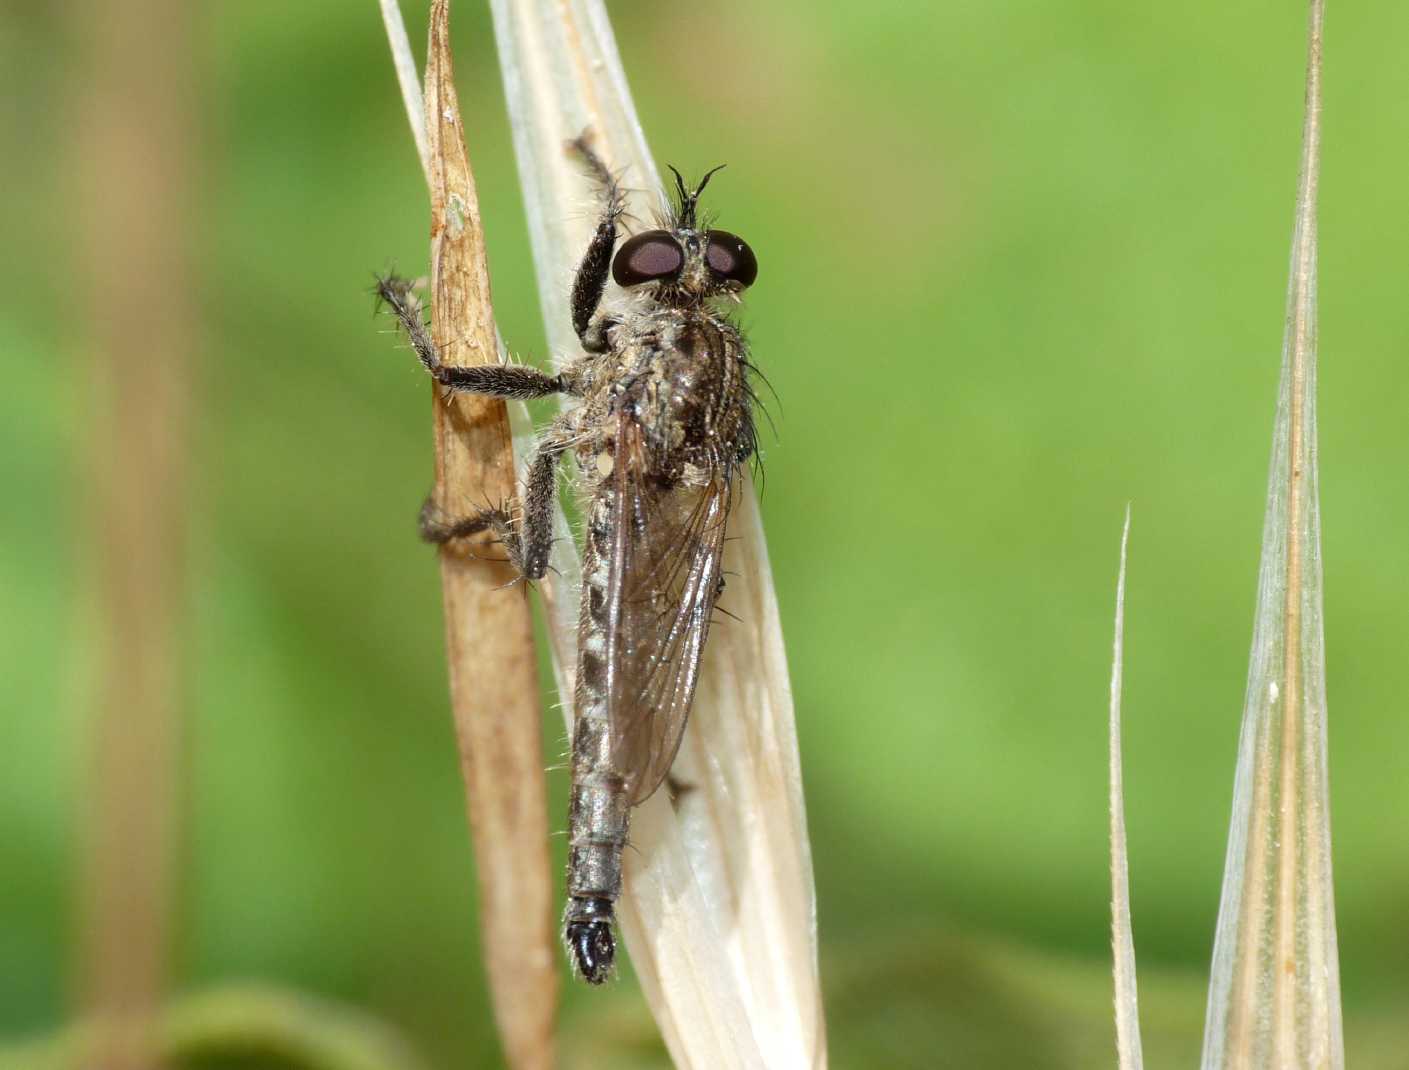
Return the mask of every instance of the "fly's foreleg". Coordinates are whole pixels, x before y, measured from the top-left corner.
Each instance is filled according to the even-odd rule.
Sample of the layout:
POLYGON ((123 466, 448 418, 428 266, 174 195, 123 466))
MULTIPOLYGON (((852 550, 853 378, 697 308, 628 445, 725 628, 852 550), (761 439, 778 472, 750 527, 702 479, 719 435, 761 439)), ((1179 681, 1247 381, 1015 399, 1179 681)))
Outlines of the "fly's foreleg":
POLYGON ((438 350, 421 317, 421 310, 410 282, 393 275, 377 279, 378 300, 392 310, 424 367, 436 381, 452 392, 464 392, 503 398, 529 400, 569 390, 561 375, 552 376, 530 367, 519 365, 488 365, 456 366, 443 364, 438 350))
POLYGON ((604 199, 603 213, 576 273, 571 298, 573 325, 584 349, 590 352, 603 352, 608 348, 605 333, 611 323, 603 320, 593 322, 605 289, 617 235, 617 222, 625 208, 624 196, 616 178, 591 148, 585 134, 569 143, 569 148, 581 156, 602 188, 604 199))
POLYGON ((561 375, 550 376, 536 369, 519 365, 477 365, 473 366, 440 366, 429 369, 436 380, 452 392, 464 392, 509 399, 530 400, 565 391, 567 387, 561 375))
POLYGON ((552 542, 552 508, 556 489, 555 466, 560 450, 544 447, 531 464, 525 490, 521 523, 516 526, 509 511, 502 506, 488 508, 466 517, 450 520, 441 517, 433 501, 427 500, 420 517, 420 534, 425 541, 438 545, 457 539, 491 531, 504 547, 511 564, 528 580, 539 580, 546 574, 552 542))

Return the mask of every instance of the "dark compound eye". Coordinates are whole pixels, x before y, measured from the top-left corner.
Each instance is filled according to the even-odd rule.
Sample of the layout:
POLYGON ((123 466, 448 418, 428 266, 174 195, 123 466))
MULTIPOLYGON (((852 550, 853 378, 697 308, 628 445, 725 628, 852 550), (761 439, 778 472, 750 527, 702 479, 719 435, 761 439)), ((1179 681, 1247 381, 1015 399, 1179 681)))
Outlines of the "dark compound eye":
POLYGON ((684 262, 684 254, 679 246, 667 231, 648 231, 630 238, 622 244, 613 261, 612 276, 620 286, 629 286, 670 278, 678 274, 684 262))
POLYGON ((758 269, 756 257, 750 247, 739 237, 728 232, 712 230, 707 233, 708 243, 705 258, 711 271, 720 278, 738 283, 743 288, 753 284, 757 276, 758 269))

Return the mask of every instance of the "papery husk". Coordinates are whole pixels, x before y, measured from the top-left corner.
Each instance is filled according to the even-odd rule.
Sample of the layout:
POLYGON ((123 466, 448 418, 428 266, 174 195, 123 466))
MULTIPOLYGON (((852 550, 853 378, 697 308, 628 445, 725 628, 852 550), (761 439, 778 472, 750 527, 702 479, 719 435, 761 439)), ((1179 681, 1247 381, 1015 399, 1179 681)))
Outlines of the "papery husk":
MULTIPOLYGON (((745 475, 739 504, 732 515, 725 563, 728 585, 723 606, 738 619, 723 618, 712 628, 691 721, 672 775, 689 789, 677 809, 663 790, 634 811, 620 919, 631 961, 677 1067, 822 1067, 827 1060, 817 960, 816 910, 792 700, 766 545, 751 480, 745 475)), ((630 191, 628 211, 637 219, 652 220, 664 204, 659 178, 635 112, 604 8, 594 0, 542 2, 491 1, 548 338, 560 358, 579 352, 567 305, 571 279, 596 220, 600 197, 587 171, 566 146, 583 133, 630 191)), ((571 540, 559 539, 554 563, 560 575, 546 584, 558 680, 569 729, 577 618, 577 557, 571 540)))

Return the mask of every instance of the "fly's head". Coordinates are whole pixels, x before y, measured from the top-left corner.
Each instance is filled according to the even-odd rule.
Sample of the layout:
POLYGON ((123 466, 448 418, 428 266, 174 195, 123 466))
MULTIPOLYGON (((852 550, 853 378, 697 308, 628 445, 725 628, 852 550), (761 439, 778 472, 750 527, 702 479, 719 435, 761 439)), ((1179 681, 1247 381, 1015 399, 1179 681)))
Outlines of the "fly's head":
POLYGON ((740 237, 723 230, 701 229, 697 219, 698 198, 718 166, 705 175, 693 192, 688 191, 681 175, 673 167, 679 200, 666 228, 647 231, 627 239, 617 251, 612 264, 612 277, 622 288, 648 290, 663 304, 680 307, 696 306, 716 297, 738 298, 739 294, 756 280, 758 263, 752 249, 740 237))

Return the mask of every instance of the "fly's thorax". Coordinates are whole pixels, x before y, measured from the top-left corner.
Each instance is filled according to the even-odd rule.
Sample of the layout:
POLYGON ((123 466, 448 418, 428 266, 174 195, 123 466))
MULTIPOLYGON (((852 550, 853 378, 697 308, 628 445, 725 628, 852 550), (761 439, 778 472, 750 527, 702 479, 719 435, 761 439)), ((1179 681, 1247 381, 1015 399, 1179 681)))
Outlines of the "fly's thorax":
MULTIPOLYGON (((734 455, 736 443, 750 423, 749 396, 745 381, 744 346, 736 326, 706 309, 664 308, 617 325, 610 336, 614 347, 605 357, 610 364, 595 381, 594 395, 584 402, 605 414, 627 410, 643 431, 653 459, 664 476, 696 457, 734 455)), ((600 437, 591 443, 592 456, 578 456, 604 477, 610 474, 609 442, 600 437)))

